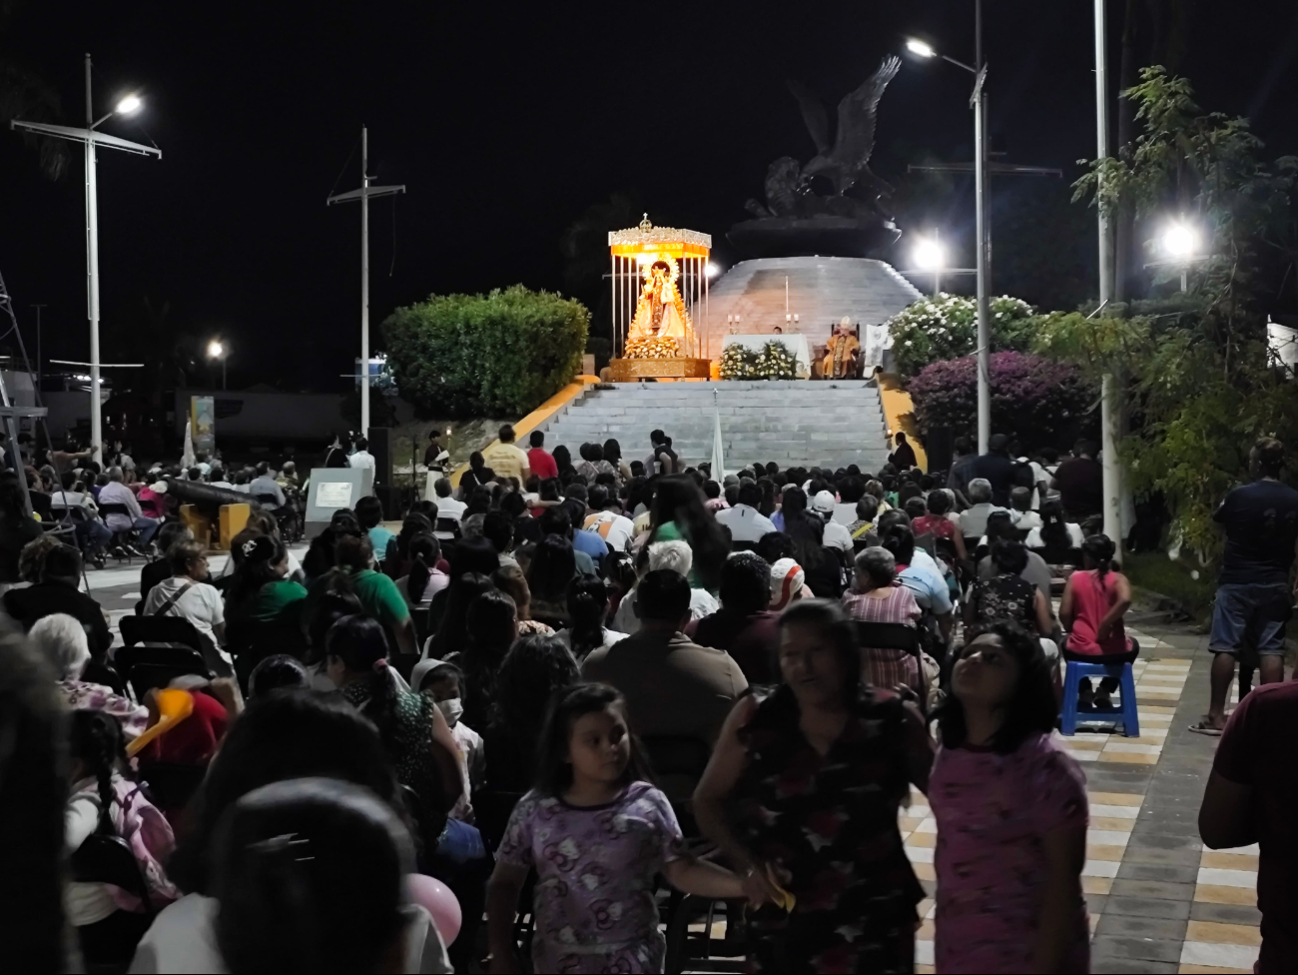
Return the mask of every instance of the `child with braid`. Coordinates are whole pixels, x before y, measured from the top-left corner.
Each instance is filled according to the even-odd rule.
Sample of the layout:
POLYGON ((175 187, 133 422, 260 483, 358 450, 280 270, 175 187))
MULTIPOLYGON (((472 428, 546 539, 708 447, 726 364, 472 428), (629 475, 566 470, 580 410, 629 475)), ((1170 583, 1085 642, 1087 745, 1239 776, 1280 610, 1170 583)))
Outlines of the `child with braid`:
MULTIPOLYGON (((127 768, 121 728, 115 717, 100 711, 77 710, 72 713, 70 751, 72 785, 65 818, 66 849, 71 858, 71 877, 78 874, 77 852, 95 835, 117 836, 126 841, 135 856, 155 908, 161 908, 180 895, 167 878, 160 863, 174 848, 173 830, 163 816, 121 771, 127 768)), ((69 920, 76 928, 85 962, 93 966, 129 960, 150 919, 139 899, 115 886, 73 879, 68 882, 65 899, 69 920)))

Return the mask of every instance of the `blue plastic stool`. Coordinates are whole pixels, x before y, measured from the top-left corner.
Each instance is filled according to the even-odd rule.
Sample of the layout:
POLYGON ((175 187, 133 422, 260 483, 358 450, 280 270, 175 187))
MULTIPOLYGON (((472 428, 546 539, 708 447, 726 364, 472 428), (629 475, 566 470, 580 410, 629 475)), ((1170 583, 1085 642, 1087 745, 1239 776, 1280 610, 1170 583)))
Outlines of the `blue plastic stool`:
POLYGON ((1122 721, 1125 737, 1139 737, 1140 733, 1132 664, 1092 664, 1071 659, 1066 661, 1066 673, 1063 692, 1063 707, 1061 725, 1061 733, 1066 736, 1075 735, 1078 718, 1078 697, 1081 680, 1086 677, 1115 678, 1119 681, 1120 707, 1090 710, 1083 712, 1083 718, 1088 721, 1098 717, 1116 716, 1122 721))

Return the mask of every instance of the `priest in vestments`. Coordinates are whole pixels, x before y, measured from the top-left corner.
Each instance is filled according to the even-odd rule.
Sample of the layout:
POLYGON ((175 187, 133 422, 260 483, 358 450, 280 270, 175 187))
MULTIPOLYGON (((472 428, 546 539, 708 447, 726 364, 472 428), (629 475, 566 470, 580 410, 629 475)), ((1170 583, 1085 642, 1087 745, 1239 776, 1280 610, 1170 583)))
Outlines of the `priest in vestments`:
POLYGON ((860 350, 860 344, 857 338, 851 334, 851 323, 849 317, 844 317, 840 321, 826 347, 826 354, 821 364, 821 378, 855 378, 857 374, 857 360, 860 350))

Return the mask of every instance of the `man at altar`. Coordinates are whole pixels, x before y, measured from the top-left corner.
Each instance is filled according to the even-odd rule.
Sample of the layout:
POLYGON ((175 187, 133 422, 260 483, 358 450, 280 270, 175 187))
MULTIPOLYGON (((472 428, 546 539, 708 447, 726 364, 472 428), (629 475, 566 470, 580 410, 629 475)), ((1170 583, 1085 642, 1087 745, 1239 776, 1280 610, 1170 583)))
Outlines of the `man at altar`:
POLYGON ((826 354, 821 364, 821 374, 823 378, 854 378, 857 374, 857 360, 860 350, 860 342, 851 332, 851 320, 845 316, 840 320, 826 346, 826 354))
POLYGON ((629 334, 629 338, 674 338, 683 347, 689 347, 690 325, 683 301, 675 285, 675 277, 672 266, 664 260, 658 260, 652 264, 644 281, 629 334))

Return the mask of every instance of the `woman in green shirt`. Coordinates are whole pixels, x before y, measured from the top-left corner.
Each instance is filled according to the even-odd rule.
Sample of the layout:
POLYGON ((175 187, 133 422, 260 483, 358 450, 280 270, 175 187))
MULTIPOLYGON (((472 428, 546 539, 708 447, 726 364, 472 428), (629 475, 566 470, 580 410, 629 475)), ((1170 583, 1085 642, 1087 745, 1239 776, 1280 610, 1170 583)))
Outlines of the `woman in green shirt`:
POLYGON ((301 584, 288 578, 288 557, 285 545, 278 536, 261 534, 238 540, 240 563, 226 592, 226 619, 250 619, 266 623, 297 622, 308 592, 301 584))
MULTIPOLYGON (((652 507, 652 518, 648 543, 676 540, 686 541, 693 553, 693 566, 690 576, 691 588, 704 588, 715 593, 720 584, 720 570, 727 557, 730 548, 724 533, 712 514, 704 508, 704 496, 698 484, 688 475, 673 475, 658 479, 652 507)), ((647 543, 642 550, 641 558, 647 567, 647 543)))

